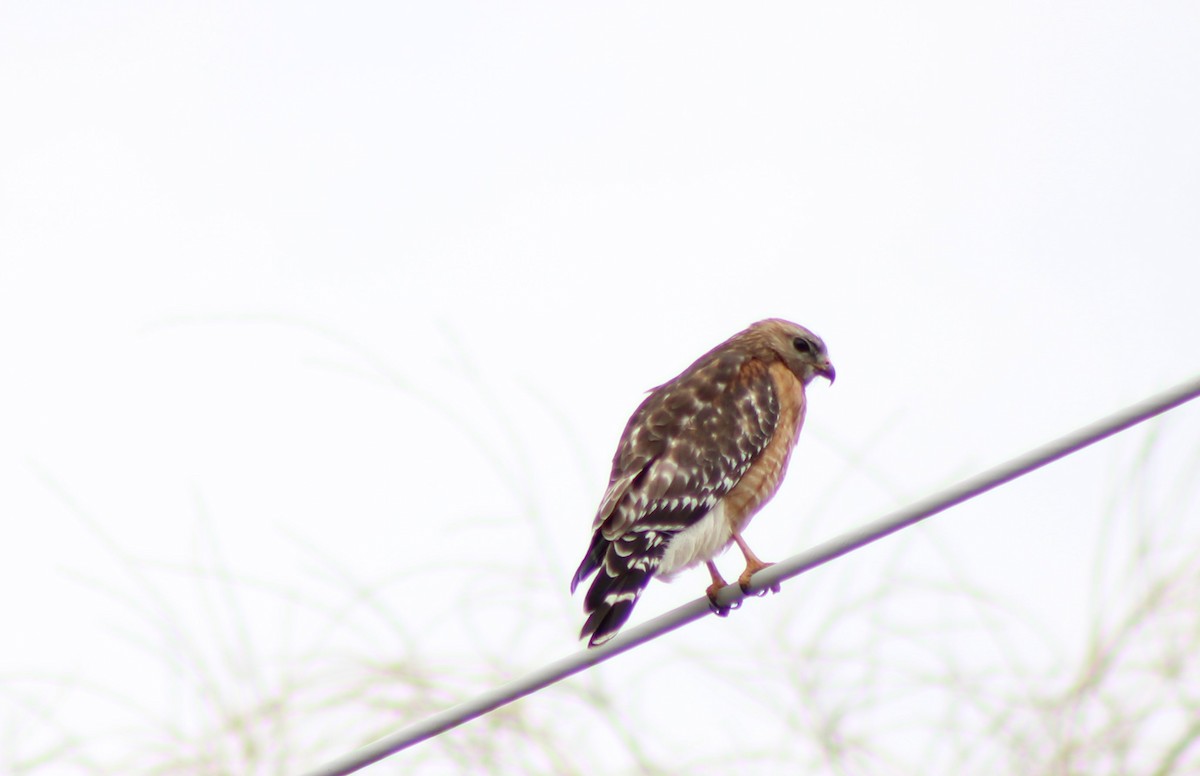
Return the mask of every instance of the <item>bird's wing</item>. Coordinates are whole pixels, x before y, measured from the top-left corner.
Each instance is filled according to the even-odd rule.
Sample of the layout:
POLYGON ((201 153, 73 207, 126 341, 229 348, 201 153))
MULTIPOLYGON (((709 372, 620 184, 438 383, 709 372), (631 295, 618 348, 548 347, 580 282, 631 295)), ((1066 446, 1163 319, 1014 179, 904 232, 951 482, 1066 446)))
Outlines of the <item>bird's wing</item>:
POLYGON ((593 644, 601 643, 623 623, 660 562, 670 537, 701 520, 737 483, 771 441, 778 423, 780 406, 766 363, 733 348, 708 354, 675 379, 653 390, 629 420, 615 455, 609 484, 597 513, 591 545, 572 581, 572 590, 599 568, 600 572, 585 598, 585 608, 591 613, 583 635, 592 634, 593 644))

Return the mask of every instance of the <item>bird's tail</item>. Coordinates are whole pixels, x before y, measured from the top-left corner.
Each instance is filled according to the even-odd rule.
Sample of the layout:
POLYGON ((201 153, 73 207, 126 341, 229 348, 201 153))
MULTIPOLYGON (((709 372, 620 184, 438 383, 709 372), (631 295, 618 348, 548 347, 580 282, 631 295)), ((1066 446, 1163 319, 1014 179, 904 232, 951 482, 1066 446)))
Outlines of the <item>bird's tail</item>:
POLYGON ((578 585, 585 580, 595 571, 599 568, 604 559, 605 552, 610 543, 604 538, 600 530, 595 530, 589 548, 573 577, 570 587, 570 591, 573 595, 578 585))
POLYGON ((597 530, 591 545, 572 582, 572 593, 578 584, 595 570, 596 575, 585 597, 584 608, 588 616, 579 636, 587 639, 589 647, 599 646, 614 637, 629 618, 639 598, 659 567, 665 548, 661 533, 636 531, 628 533, 611 542, 604 539, 597 530))

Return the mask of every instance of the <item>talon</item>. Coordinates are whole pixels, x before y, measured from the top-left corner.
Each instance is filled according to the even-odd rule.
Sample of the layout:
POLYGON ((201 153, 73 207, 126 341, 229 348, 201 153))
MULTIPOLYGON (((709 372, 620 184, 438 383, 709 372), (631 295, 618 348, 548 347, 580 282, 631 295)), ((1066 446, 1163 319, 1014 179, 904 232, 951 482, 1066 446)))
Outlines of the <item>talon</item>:
POLYGON ((707 596, 712 610, 718 617, 726 617, 732 609, 737 609, 741 602, 735 605, 721 606, 718 602, 718 595, 721 589, 727 586, 727 582, 722 578, 715 564, 711 561, 707 561, 706 565, 710 573, 712 583, 706 590, 707 596))
POLYGON ((706 591, 709 602, 710 609, 719 617, 726 617, 731 610, 732 606, 723 606, 718 603, 717 594, 726 585, 715 582, 708 587, 706 591))
MULTIPOLYGON (((763 562, 755 560, 756 562, 749 563, 744 571, 737 580, 744 594, 751 595, 750 589, 752 576, 759 571, 774 565, 773 563, 763 562)), ((768 592, 777 593, 781 591, 781 585, 777 582, 766 588, 765 588, 754 594, 758 597, 763 597, 768 592)))
MULTIPOLYGON (((746 568, 740 576, 738 581, 743 593, 750 595, 751 577, 757 572, 775 564, 763 561, 756 556, 738 533, 734 533, 732 537, 744 555, 746 562, 746 568)), ((764 596, 768 590, 773 593, 780 592, 780 583, 775 583, 756 594, 759 598, 764 596)))

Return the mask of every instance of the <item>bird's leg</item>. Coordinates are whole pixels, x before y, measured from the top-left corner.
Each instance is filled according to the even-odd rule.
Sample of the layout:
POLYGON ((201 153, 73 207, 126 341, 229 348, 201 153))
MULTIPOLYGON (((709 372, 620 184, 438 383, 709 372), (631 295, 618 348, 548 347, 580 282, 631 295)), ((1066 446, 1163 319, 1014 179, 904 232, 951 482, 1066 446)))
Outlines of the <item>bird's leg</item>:
POLYGON ((712 609, 715 614, 721 617, 727 616, 732 607, 719 605, 717 597, 721 589, 727 586, 727 582, 724 580, 714 562, 710 560, 706 564, 712 579, 712 584, 707 588, 706 592, 712 609))
MULTIPOLYGON (((748 593, 752 575, 774 564, 770 562, 765 562, 758 558, 743 539, 739 533, 735 532, 731 535, 746 559, 746 568, 739 577, 738 582, 744 593, 748 593)), ((780 592, 781 586, 777 583, 768 588, 771 592, 776 593, 780 592)), ((764 595, 766 590, 759 592, 759 596, 764 595)))

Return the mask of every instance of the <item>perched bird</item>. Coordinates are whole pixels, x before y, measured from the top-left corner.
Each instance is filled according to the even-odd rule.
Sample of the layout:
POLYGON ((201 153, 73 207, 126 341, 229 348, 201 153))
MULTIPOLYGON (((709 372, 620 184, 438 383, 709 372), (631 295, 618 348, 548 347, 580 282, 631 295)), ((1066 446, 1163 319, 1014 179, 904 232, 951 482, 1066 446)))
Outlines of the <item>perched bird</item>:
POLYGON ((643 590, 654 577, 666 578, 705 561, 713 581, 706 591, 715 608, 717 592, 726 585, 712 559, 736 542, 747 564, 738 581, 744 590, 755 572, 770 565, 758 559, 741 536, 754 514, 777 492, 806 414, 805 387, 819 374, 833 383, 836 374, 822 339, 803 327, 778 318, 758 321, 705 354, 675 378, 651 391, 628 421, 615 453, 609 484, 595 516, 591 543, 571 582, 571 591, 597 571, 583 604, 588 616, 580 635, 594 647, 612 639, 627 620, 643 590))

